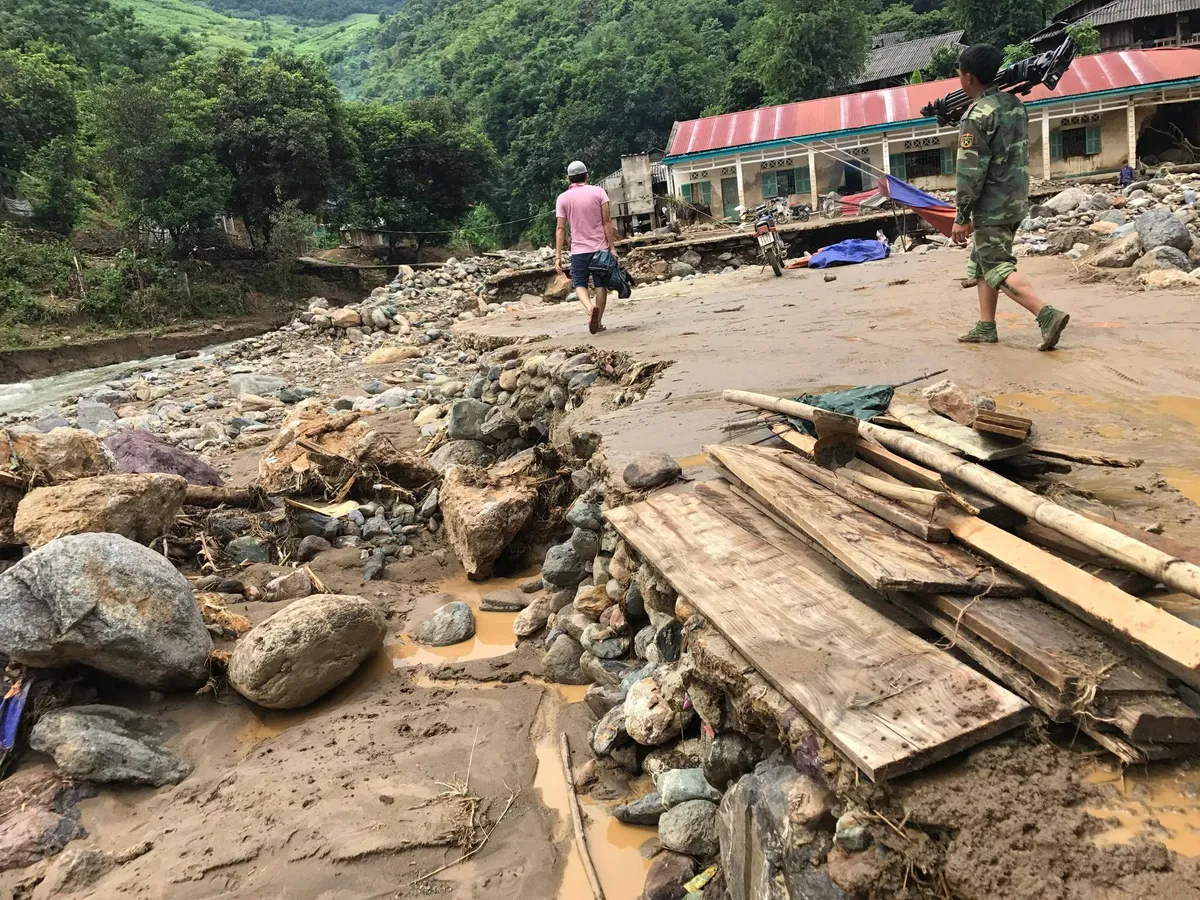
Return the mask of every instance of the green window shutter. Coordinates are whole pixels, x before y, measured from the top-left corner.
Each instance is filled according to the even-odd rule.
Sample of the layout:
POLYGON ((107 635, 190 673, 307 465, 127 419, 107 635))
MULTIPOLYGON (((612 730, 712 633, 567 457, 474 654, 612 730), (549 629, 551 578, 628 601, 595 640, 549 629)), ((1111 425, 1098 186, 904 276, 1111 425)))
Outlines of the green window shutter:
POLYGON ((1085 153, 1090 156, 1101 153, 1101 128, 1098 126, 1086 127, 1085 138, 1085 153))
POLYGON ((1055 130, 1050 133, 1050 158, 1053 160, 1062 160, 1064 157, 1063 151, 1062 136, 1061 130, 1055 130))
POLYGON ((809 169, 806 165, 794 171, 797 173, 795 193, 807 195, 811 193, 811 181, 809 169))
POLYGON ((775 172, 763 171, 761 178, 761 191, 763 200, 769 200, 777 196, 777 177, 775 172))
POLYGON ((712 203, 711 182, 704 182, 701 186, 702 205, 711 209, 712 203))
POLYGON ((889 162, 890 174, 901 180, 907 180, 905 154, 901 153, 889 154, 889 162))
POLYGON ((781 173, 781 193, 788 196, 796 193, 796 174, 794 168, 781 173))
POLYGON ((684 201, 690 204, 692 201, 692 184, 683 184, 681 187, 681 196, 684 201))
POLYGON ((941 159, 941 175, 948 175, 954 174, 955 170, 955 152, 954 148, 948 147, 942 147, 940 151, 941 159))

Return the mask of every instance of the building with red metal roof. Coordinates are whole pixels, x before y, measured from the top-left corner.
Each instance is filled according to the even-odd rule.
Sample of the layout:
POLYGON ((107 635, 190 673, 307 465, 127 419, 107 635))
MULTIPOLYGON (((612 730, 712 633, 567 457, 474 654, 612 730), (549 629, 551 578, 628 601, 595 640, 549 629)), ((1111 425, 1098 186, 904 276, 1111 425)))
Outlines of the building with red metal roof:
MULTIPOLYGON (((833 192, 853 193, 869 185, 880 172, 891 173, 927 190, 953 187, 957 129, 940 127, 935 120, 921 116, 920 107, 958 87, 957 78, 799 102, 677 123, 672 132, 664 162, 670 173, 672 192, 720 218, 731 218, 737 205, 751 206, 771 197, 786 196, 818 204, 819 196, 833 192)), ((1169 114, 1163 106, 1200 101, 1200 48, 1168 48, 1104 53, 1076 59, 1053 92, 1040 85, 1024 98, 1029 112, 1032 174, 1048 179, 1114 171, 1126 160, 1139 157, 1139 136, 1155 141, 1152 119, 1169 114)))

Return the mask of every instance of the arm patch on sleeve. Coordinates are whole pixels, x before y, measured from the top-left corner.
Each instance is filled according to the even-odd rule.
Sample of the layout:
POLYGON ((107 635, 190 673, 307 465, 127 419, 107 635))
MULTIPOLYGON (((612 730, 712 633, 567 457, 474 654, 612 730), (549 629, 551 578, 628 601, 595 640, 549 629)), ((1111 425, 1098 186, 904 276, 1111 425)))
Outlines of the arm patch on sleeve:
POLYGON ((974 149, 975 145, 975 139, 973 134, 969 132, 962 132, 960 139, 960 148, 966 150, 974 149))

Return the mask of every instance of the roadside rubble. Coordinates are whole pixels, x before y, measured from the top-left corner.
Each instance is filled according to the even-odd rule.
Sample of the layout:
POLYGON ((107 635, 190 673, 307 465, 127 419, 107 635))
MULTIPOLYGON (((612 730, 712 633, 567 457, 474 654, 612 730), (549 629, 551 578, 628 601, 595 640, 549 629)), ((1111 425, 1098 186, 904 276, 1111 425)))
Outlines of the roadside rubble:
POLYGON ((1016 256, 1059 254, 1082 263, 1081 278, 1111 278, 1149 288, 1200 288, 1200 210, 1196 206, 1200 190, 1200 174, 1172 174, 1134 182, 1121 191, 1114 186, 1072 185, 1031 210, 1029 217, 1022 222, 1014 248, 1016 256))

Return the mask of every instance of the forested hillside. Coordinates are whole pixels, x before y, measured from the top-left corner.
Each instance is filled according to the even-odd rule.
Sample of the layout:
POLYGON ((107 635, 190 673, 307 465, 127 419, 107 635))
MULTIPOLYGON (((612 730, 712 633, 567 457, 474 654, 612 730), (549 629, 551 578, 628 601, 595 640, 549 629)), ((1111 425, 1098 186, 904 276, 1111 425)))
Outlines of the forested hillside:
POLYGON ((339 21, 352 15, 366 13, 375 14, 396 12, 404 0, 206 0, 208 6, 219 12, 241 17, 258 18, 266 16, 282 16, 290 22, 301 24, 325 24, 339 21))
MULTIPOLYGON (((518 219, 547 209, 565 161, 578 156, 603 173, 617 167, 621 154, 663 148, 674 120, 833 93, 850 83, 865 63, 873 33, 907 31, 914 37, 962 27, 972 40, 988 40, 1003 46, 1018 42, 1040 27, 1052 8, 1016 0, 940 0, 888 3, 877 0, 411 0, 373 34, 370 65, 352 87, 364 96, 386 100, 444 94, 467 110, 490 137, 501 156, 503 175, 493 187, 493 200, 502 219, 518 219)), ((546 238, 549 221, 537 222, 535 237, 546 238)))

